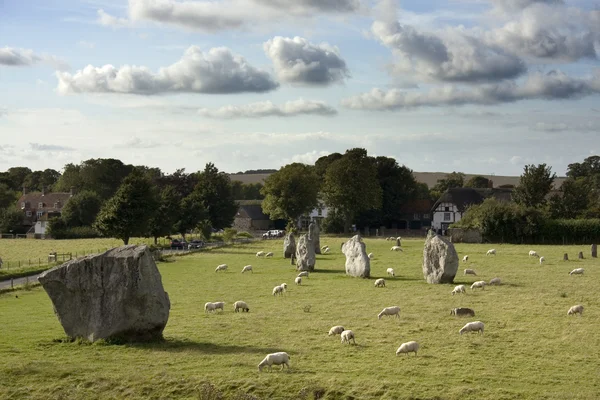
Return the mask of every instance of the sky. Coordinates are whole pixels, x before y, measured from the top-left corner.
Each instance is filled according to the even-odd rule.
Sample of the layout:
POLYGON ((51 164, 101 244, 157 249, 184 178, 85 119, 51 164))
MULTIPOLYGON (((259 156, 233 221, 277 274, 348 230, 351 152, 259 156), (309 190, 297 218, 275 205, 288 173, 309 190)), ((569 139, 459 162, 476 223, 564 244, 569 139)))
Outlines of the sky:
POLYGON ((365 147, 370 155, 391 157, 417 172, 438 171, 520 176, 525 164, 547 163, 559 175, 564 175, 568 164, 600 152, 600 0, 210 0, 0 0, 0 171, 15 166, 62 169, 64 165, 92 158, 117 158, 128 164, 157 166, 167 173, 183 167, 189 172, 201 170, 208 161, 227 173, 255 169, 277 168, 292 162, 312 163, 321 156, 355 147, 365 147))

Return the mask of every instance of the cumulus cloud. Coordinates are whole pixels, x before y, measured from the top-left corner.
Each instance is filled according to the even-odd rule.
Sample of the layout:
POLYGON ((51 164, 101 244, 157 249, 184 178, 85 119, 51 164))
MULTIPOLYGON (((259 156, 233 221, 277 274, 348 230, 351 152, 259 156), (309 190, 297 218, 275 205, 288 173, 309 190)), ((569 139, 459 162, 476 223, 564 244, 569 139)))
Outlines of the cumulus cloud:
POLYGON ((201 109, 197 112, 203 116, 214 118, 232 119, 233 118, 258 118, 274 116, 281 117, 289 117, 301 115, 333 116, 338 112, 332 107, 321 101, 317 101, 298 99, 299 100, 289 101, 281 105, 275 105, 270 101, 258 102, 240 106, 226 106, 215 110, 201 109))
POLYGON ((302 154, 296 154, 289 158, 283 160, 282 164, 297 163, 301 163, 305 164, 312 165, 320 158, 328 155, 332 153, 325 151, 320 151, 315 150, 302 154))
POLYGON ((426 91, 417 91, 411 92, 393 89, 386 92, 377 88, 365 93, 342 100, 341 104, 345 107, 352 109, 381 110, 395 110, 420 107, 457 106, 469 104, 488 105, 538 99, 550 100, 573 99, 600 93, 600 72, 593 77, 587 78, 573 78, 559 71, 554 71, 547 74, 531 74, 521 86, 513 82, 503 82, 496 84, 489 84, 467 89, 462 89, 452 85, 445 86, 426 91))
POLYGON ((301 37, 288 38, 277 36, 263 44, 264 51, 274 64, 275 71, 279 80, 294 84, 323 86, 339 82, 343 82, 345 78, 349 76, 349 72, 346 63, 340 54, 339 49, 326 43, 314 44, 301 37))
POLYGON ((58 145, 46 144, 34 143, 30 143, 30 146, 31 150, 35 151, 46 152, 69 151, 73 151, 74 149, 70 147, 58 145))
POLYGON ((254 0, 255 3, 264 5, 300 15, 305 14, 309 14, 317 12, 330 13, 349 13, 358 11, 360 7, 360 2, 357 0, 297 0, 293 1, 287 0, 254 0))
POLYGON ((97 12, 97 23, 101 25, 116 28, 120 28, 125 27, 130 25, 130 21, 125 18, 121 18, 113 16, 107 13, 103 9, 99 9, 97 12))
POLYGON ((248 92, 264 92, 276 89, 278 85, 267 72, 251 66, 242 56, 234 54, 228 49, 223 47, 213 48, 206 53, 196 46, 191 46, 186 51, 181 59, 172 65, 160 68, 156 74, 144 66, 133 66, 127 65, 117 68, 111 65, 96 67, 89 65, 73 74, 67 73, 57 73, 58 83, 57 89, 60 94, 89 92, 96 93, 125 93, 145 95, 151 95, 165 93, 187 92, 211 94, 222 94, 248 92))
POLYGON ((47 64, 59 70, 65 70, 69 68, 66 62, 55 56, 42 54, 37 54, 32 51, 34 50, 5 47, 0 49, 0 65, 16 67, 22 67, 33 66, 39 64, 47 64))

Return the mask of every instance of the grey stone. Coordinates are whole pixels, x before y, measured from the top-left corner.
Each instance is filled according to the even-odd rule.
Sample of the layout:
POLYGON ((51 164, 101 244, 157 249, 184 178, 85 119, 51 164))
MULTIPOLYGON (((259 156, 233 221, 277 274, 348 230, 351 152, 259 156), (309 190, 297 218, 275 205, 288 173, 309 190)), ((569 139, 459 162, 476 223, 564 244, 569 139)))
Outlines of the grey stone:
POLYGON ((296 250, 296 244, 294 235, 291 231, 284 239, 283 248, 284 258, 293 258, 293 256, 296 250))
POLYGON ((582 251, 580 251, 578 255, 579 260, 580 259, 584 259, 584 255, 582 251))
POLYGON ((311 222, 309 226, 309 231, 308 235, 310 239, 314 244, 314 249, 316 254, 321 254, 320 241, 320 231, 319 226, 315 222, 311 222))
POLYGON ((396 245, 400 247, 401 245, 401 241, 398 237, 396 240, 396 245))
POLYGON ((563 260, 564 261, 569 261, 568 254, 569 253, 564 253, 563 260))
POLYGON ((365 243, 361 239, 360 235, 356 235, 343 244, 342 251, 346 257, 345 270, 346 268, 346 274, 355 277, 370 278, 370 260, 367 255, 365 243))
POLYGON ((597 258, 597 246, 596 244, 592 244, 591 247, 591 257, 593 258, 597 258))
POLYGON ((92 342, 102 339, 115 339, 127 341, 143 341, 160 339, 169 317, 170 303, 168 295, 164 290, 160 274, 147 246, 130 245, 112 249, 104 253, 70 261, 43 273, 38 279, 49 296, 53 304, 55 312, 67 336, 74 338, 84 338, 92 342))
POLYGON ((316 261, 315 250, 314 245, 308 236, 309 235, 302 235, 299 239, 296 248, 296 266, 298 271, 314 271, 316 261))
POLYGON ((459 266, 459 259, 453 244, 430 230, 425 243, 423 254, 423 271, 424 277, 428 283, 432 284, 445 283, 453 283, 455 277, 459 266))

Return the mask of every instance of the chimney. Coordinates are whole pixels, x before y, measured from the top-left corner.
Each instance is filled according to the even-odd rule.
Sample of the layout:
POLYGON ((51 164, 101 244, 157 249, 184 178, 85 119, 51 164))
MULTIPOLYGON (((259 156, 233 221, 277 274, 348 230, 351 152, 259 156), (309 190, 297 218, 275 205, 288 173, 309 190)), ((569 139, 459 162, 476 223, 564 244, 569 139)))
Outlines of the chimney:
POLYGON ((488 180, 488 188, 492 189, 494 187, 493 182, 492 180, 488 180))
POLYGON ((27 194, 27 187, 23 186, 22 191, 24 196, 25 195, 27 194))
POLYGON ((45 186, 42 186, 41 191, 41 195, 44 196, 45 196, 45 186))
POLYGON ((70 189, 70 197, 73 197, 75 194, 75 187, 72 186, 70 189))

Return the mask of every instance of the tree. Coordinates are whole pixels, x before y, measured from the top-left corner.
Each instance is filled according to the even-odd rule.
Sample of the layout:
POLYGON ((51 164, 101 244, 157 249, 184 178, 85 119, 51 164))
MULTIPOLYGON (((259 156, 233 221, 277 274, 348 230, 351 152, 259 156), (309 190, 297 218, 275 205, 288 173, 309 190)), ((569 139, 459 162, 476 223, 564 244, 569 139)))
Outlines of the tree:
POLYGON ((571 219, 584 217, 591 204, 592 198, 589 188, 587 178, 583 177, 577 178, 569 178, 562 183, 560 190, 562 195, 555 195, 550 198, 549 211, 552 218, 558 218, 571 219))
POLYGON ((34 171, 27 175, 24 181, 22 186, 27 187, 31 191, 41 191, 43 187, 48 191, 52 191, 53 187, 57 181, 60 177, 60 173, 58 171, 51 169, 47 169, 43 171, 34 171))
POLYGON ((524 172, 520 179, 519 185, 514 190, 512 194, 513 200, 518 204, 527 207, 538 207, 546 204, 546 197, 552 188, 556 175, 551 172, 551 167, 544 164, 539 164, 538 166, 532 165, 525 165, 524 172))
POLYGON ((264 186, 260 183, 254 183, 245 184, 240 181, 235 180, 231 182, 232 188, 232 195, 235 200, 261 200, 265 198, 261 193, 261 191, 264 186))
POLYGON ((314 167, 299 163, 292 163, 283 167, 278 171, 270 175, 266 180, 262 192, 265 198, 262 204, 262 211, 273 219, 285 219, 291 222, 297 221, 299 217, 310 212, 318 206, 318 194, 319 188, 316 183, 318 178, 315 172, 314 167))
POLYGON ((23 217, 24 215, 22 211, 17 209, 14 207, 10 207, 5 209, 0 209, 0 232, 5 233, 11 232, 16 233, 20 233, 24 230, 23 227, 23 217))
POLYGON ((238 210, 238 207, 232 194, 232 190, 231 181, 228 174, 219 171, 212 163, 207 163, 203 172, 198 173, 198 183, 194 191, 202 202, 208 213, 208 218, 213 228, 218 229, 223 229, 231 226, 238 210))
POLYGON ((156 245, 158 237, 167 236, 174 232, 174 227, 180 217, 180 207, 181 199, 173 186, 167 186, 161 191, 160 195, 159 206, 155 214, 149 224, 150 229, 149 232, 151 237, 153 237, 156 245))
POLYGON ((364 149, 350 149, 342 157, 330 164, 325 175, 325 180, 322 191, 327 205, 336 210, 344 218, 344 228, 347 233, 355 217, 359 212, 374 209, 380 209, 382 204, 382 190, 377 177, 377 169, 373 161, 364 149))
POLYGON ((408 202, 415 198, 417 187, 417 183, 414 177, 412 170, 404 166, 400 166, 395 159, 386 157, 377 157, 375 160, 375 166, 377 170, 377 177, 383 193, 381 211, 382 223, 387 225, 398 220, 401 215, 401 207, 408 202))
POLYGON ((491 183, 489 179, 482 176, 475 176, 471 178, 464 184, 464 187, 473 188, 489 188, 491 183))
POLYGON ((324 180, 328 167, 334 162, 340 159, 343 155, 339 153, 333 153, 326 156, 319 157, 315 163, 315 171, 321 183, 324 180))
MULTIPOLYGON (((205 227, 211 223, 208 220, 208 213, 198 193, 193 193, 181 200, 179 208, 179 218, 174 226, 174 230, 179 233, 185 238, 185 235, 190 231, 198 227, 205 227)), ((204 229, 202 229, 204 234, 204 229)))
POLYGON ((128 177, 124 179, 114 196, 109 199, 103 206, 94 225, 97 230, 105 236, 122 239, 126 246, 129 242, 130 238, 136 236, 142 236, 148 233, 149 224, 158 205, 158 198, 154 187, 147 177, 144 177, 140 172, 134 171, 128 177))
POLYGON ((431 190, 431 194, 433 198, 437 199, 445 192, 449 189, 454 188, 460 188, 464 186, 464 180, 465 176, 464 173, 458 172, 453 172, 446 175, 446 177, 438 180, 436 184, 431 190))
POLYGON ((74 195, 65 205, 61 214, 61 218, 67 227, 92 226, 102 206, 101 198, 96 193, 89 191, 84 191, 74 195))
POLYGON ((160 178, 158 183, 159 187, 163 188, 169 186, 174 187, 181 200, 191 194, 198 183, 198 178, 197 174, 187 174, 184 169, 178 169, 172 174, 164 175, 160 178))
POLYGON ((600 174, 600 156, 590 156, 585 159, 582 163, 573 163, 568 165, 567 176, 571 178, 588 177, 594 175, 600 174))
POLYGON ((0 209, 10 208, 14 206, 18 199, 16 192, 3 183, 0 183, 0 209))

